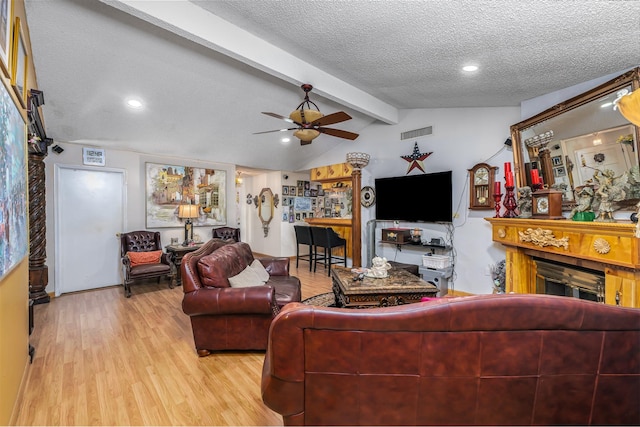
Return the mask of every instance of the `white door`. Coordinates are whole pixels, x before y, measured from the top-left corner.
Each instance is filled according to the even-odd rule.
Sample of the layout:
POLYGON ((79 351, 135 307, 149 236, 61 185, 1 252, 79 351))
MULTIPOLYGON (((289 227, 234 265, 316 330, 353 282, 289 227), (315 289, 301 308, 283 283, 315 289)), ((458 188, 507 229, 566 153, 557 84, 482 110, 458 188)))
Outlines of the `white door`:
POLYGON ((115 235, 125 229, 125 176, 122 170, 88 169, 56 165, 55 177, 56 189, 56 255, 55 292, 56 296, 65 293, 110 286, 121 283, 119 239, 115 235))

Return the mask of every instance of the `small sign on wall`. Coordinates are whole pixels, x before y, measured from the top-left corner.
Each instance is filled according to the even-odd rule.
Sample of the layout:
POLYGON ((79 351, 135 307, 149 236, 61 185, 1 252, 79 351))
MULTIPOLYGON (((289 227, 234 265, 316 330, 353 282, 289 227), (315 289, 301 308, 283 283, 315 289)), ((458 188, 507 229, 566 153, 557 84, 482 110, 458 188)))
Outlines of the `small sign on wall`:
POLYGON ((83 147, 83 165, 105 166, 105 150, 103 149, 91 148, 83 147))

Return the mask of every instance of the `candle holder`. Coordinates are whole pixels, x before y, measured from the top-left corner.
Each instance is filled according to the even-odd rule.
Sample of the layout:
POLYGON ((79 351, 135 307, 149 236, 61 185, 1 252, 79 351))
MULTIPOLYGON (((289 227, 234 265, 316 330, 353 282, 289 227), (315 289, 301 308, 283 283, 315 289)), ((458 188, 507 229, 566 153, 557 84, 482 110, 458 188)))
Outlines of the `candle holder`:
POLYGON ((495 204, 495 210, 496 214, 495 214, 494 218, 500 218, 500 209, 501 207, 500 202, 503 195, 504 194, 500 193, 495 194, 494 192, 493 196, 495 204))
POLYGON ((504 198, 504 202, 505 212, 502 218, 517 218, 516 209, 517 205, 514 192, 514 186, 505 186, 506 192, 504 198))

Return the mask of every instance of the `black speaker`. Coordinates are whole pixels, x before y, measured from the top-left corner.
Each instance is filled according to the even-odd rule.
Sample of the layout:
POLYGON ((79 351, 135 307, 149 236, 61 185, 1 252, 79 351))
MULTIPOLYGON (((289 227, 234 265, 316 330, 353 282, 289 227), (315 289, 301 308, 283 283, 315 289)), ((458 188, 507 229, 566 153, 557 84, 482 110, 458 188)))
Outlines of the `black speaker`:
POLYGON ((512 146, 512 140, 511 138, 507 138, 504 143, 504 145, 508 146, 512 146))

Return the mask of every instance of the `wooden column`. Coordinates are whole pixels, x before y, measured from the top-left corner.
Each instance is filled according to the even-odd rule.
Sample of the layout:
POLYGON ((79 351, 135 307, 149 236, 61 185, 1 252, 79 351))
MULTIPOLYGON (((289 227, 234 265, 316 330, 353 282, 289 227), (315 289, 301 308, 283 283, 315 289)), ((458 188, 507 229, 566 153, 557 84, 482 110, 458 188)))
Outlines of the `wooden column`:
POLYGON ((51 300, 45 290, 48 284, 48 268, 45 263, 46 259, 46 219, 45 184, 46 180, 44 159, 47 153, 35 153, 30 149, 28 157, 29 215, 29 290, 30 298, 36 304, 47 303, 51 300))
POLYGON ((360 203, 361 181, 361 169, 355 168, 352 171, 352 267, 356 268, 361 266, 361 207, 360 203))

